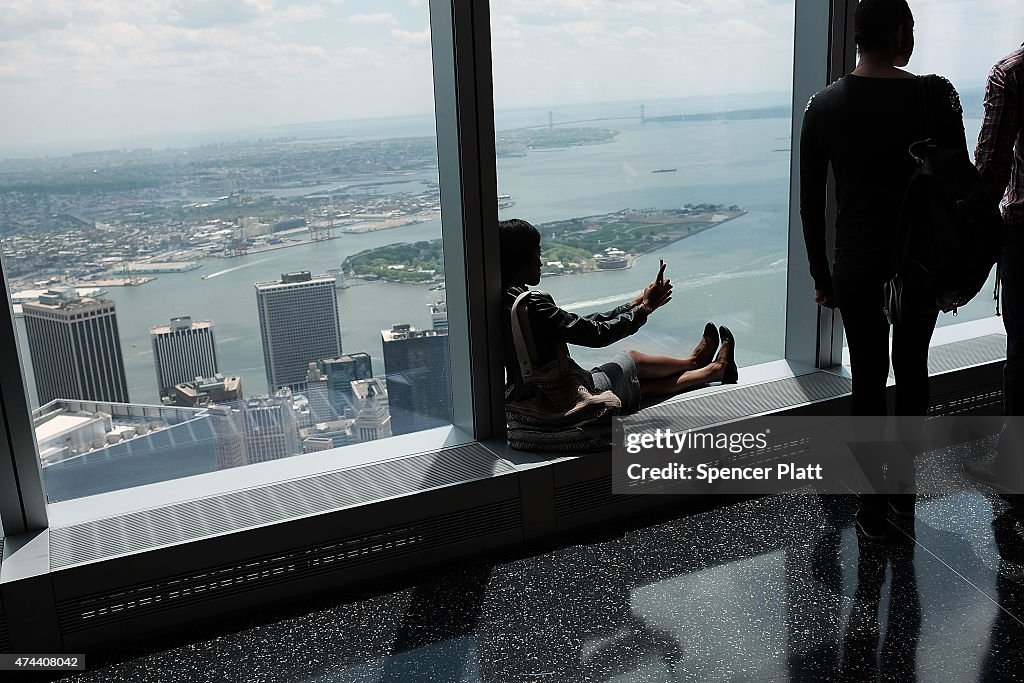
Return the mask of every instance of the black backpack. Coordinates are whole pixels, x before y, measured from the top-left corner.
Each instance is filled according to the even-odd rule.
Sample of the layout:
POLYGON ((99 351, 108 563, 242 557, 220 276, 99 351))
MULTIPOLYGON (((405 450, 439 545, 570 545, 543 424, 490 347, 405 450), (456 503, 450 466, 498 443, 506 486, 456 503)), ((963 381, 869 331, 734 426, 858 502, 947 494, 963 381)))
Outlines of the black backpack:
MULTIPOLYGON (((953 312, 973 299, 984 285, 1002 250, 1004 229, 997 198, 992 198, 984 187, 980 174, 963 149, 942 146, 930 137, 912 144, 908 150, 917 165, 906 190, 900 215, 893 264, 895 276, 886 289, 886 312, 892 322, 899 321, 903 286, 907 285, 934 298, 935 305, 944 312, 953 312)), ((928 104, 936 101, 939 91, 939 76, 918 77, 924 131, 928 130, 928 104)))

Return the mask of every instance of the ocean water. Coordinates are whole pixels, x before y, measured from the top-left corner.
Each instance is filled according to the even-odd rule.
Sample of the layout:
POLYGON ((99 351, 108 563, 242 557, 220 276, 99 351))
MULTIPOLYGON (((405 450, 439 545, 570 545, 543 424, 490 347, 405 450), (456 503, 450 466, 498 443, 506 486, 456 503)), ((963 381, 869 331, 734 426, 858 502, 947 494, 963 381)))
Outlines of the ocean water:
MULTIPOLYGON (((688 203, 738 204, 747 214, 638 258, 632 269, 543 279, 539 287, 552 293, 559 304, 581 314, 605 310, 630 300, 655 276, 660 258, 668 263, 667 275, 675 286, 673 302, 656 313, 638 334, 607 349, 571 348, 572 355, 584 366, 600 364, 618 350, 633 347, 650 353, 687 355, 708 321, 730 326, 737 338, 737 360, 743 366, 782 358, 784 346, 790 148, 790 119, 640 124, 638 118, 582 123, 620 131, 616 140, 605 144, 530 152, 526 157, 498 158, 499 193, 510 194, 516 205, 502 212, 501 218, 521 217, 535 223, 633 208, 678 208, 688 203), (670 173, 651 173, 664 168, 678 169, 670 173)), ((321 272, 338 267, 345 256, 376 246, 441 237, 439 219, 415 225, 364 234, 344 234, 332 241, 228 259, 207 259, 199 271, 163 275, 145 286, 108 289, 108 298, 115 299, 131 401, 152 404, 158 397, 148 328, 182 315, 214 320, 222 373, 241 375, 245 394, 267 391, 253 283, 276 279, 281 273, 298 270, 321 272)), ((384 372, 380 331, 400 322, 430 327, 429 304, 439 296, 424 285, 355 282, 338 293, 344 352, 369 352, 376 373, 384 372)), ((555 121, 638 116, 637 105, 602 105, 558 114, 555 121)), ((547 123, 547 111, 525 110, 499 115, 498 127, 547 123)), ((961 312, 958 322, 992 314, 991 304, 978 300, 961 312)), ((778 105, 779 94, 727 103, 739 107, 778 105)), ((412 117, 388 135, 420 134, 424 123, 412 117)), ((667 102, 648 109, 649 115, 679 113, 685 103, 667 102)), ((409 181, 436 180, 436 170, 409 174, 409 181)), ((968 122, 968 139, 977 134, 977 122, 968 122)), ((380 186, 379 192, 399 191, 403 186, 380 186)), ((714 103, 704 103, 702 111, 716 111, 714 103)), ((23 354, 27 348, 19 319, 23 354)), ((948 315, 939 324, 954 322, 948 315)))

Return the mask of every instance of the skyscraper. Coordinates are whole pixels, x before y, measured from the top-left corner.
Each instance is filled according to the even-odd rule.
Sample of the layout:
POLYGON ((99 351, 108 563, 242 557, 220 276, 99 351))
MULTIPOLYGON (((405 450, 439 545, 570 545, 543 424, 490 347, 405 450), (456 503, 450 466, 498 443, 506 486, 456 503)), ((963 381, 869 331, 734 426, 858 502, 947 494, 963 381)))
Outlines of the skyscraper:
POLYGON ((263 462, 292 456, 303 452, 299 436, 299 426, 290 389, 284 387, 273 396, 252 397, 245 402, 243 412, 247 464, 263 462))
POLYGON ((246 446, 245 402, 239 401, 232 404, 216 404, 209 406, 208 411, 211 418, 214 450, 219 469, 224 469, 243 466, 248 464, 248 454, 246 446))
POLYGON ((341 335, 334 278, 322 275, 314 277, 307 271, 283 274, 280 281, 256 283, 256 290, 264 358, 269 391, 274 394, 280 387, 301 388, 308 374, 308 364, 326 358, 333 358, 341 355, 341 335))
POLYGON ((448 334, 446 330, 417 330, 408 324, 394 325, 391 330, 382 330, 382 341, 392 434, 399 435, 451 423, 452 403, 448 334))
POLYGON ((127 403, 128 394, 114 301, 80 298, 73 289, 63 291, 46 291, 37 302, 23 304, 26 333, 40 406, 61 398, 118 403, 127 403))
POLYGON ((161 398, 169 396, 176 385, 193 381, 198 377, 212 377, 218 373, 218 366, 214 332, 214 323, 208 320, 195 322, 189 317, 178 317, 170 320, 170 325, 151 327, 150 334, 158 388, 161 398))
POLYGON ((356 410, 351 383, 358 380, 368 379, 373 377, 371 357, 365 351, 352 354, 345 354, 335 358, 328 358, 321 361, 319 365, 326 379, 329 402, 339 417, 348 417, 353 416, 356 410))
POLYGON ((353 421, 352 430, 356 439, 361 442, 366 442, 391 437, 391 420, 388 408, 387 387, 385 378, 376 377, 365 380, 352 381, 353 395, 357 402, 359 407, 357 415, 353 421))
POLYGON ((448 331, 448 318, 446 301, 442 300, 429 305, 432 321, 432 329, 448 331))

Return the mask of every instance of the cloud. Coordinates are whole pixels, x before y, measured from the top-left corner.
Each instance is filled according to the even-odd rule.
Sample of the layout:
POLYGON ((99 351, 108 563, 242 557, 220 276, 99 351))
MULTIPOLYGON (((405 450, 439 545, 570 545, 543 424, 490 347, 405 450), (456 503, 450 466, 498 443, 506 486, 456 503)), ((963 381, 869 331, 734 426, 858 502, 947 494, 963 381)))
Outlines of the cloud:
POLYGON ((425 29, 417 32, 413 32, 400 29, 394 29, 390 31, 390 35, 403 47, 422 47, 430 45, 430 30, 429 26, 425 29))
POLYGON ((350 22, 363 24, 374 24, 397 25, 400 24, 393 14, 385 12, 376 12, 378 13, 356 14, 349 17, 350 22))
POLYGON ((634 26, 627 30, 625 35, 629 38, 640 40, 652 40, 657 38, 656 34, 652 31, 636 26, 634 26))
POLYGON ((232 25, 245 24, 255 20, 265 13, 271 10, 270 6, 253 0, 178 0, 172 3, 172 22, 177 25, 193 28, 202 28, 223 25, 232 25))

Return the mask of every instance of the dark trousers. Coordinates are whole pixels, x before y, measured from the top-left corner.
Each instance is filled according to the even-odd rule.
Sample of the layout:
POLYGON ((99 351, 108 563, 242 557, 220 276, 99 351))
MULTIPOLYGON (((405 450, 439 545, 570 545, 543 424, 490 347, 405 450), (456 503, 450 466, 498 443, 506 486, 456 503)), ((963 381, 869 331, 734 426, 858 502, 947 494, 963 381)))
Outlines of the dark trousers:
MULTIPOLYGON (((886 386, 890 364, 889 323, 883 311, 883 285, 878 277, 846 272, 838 266, 833 278, 837 303, 844 323, 849 351, 852 377, 851 414, 856 417, 855 432, 858 444, 853 451, 874 492, 908 493, 915 491, 913 455, 917 452, 921 436, 921 421, 903 419, 896 424, 899 443, 886 443, 884 437, 887 410, 886 386)), ((905 289, 903 319, 892 326, 892 365, 896 381, 894 415, 899 416, 925 416, 929 405, 928 348, 938 315, 933 299, 905 289)), ((868 496, 861 497, 861 510, 883 515, 886 496, 868 496)))
POLYGON ((1024 389, 1024 233, 1024 225, 1016 225, 1008 228, 1005 249, 999 264, 1002 298, 1002 318, 1007 337, 1006 361, 1003 371, 1003 394, 1004 416, 1024 416, 1024 399, 1021 394, 1024 389))
POLYGON ((1000 437, 996 468, 1001 474, 1014 479, 1018 488, 1024 486, 1024 459, 1021 452, 1024 447, 1023 419, 1024 413, 1024 231, 1024 223, 1008 227, 1004 251, 998 265, 1001 284, 1001 298, 1002 318, 1007 337, 1006 360, 1003 371, 1003 403, 1004 415, 1014 418, 1005 422, 1000 437))
MULTIPOLYGON (((890 361, 889 340, 890 326, 882 309, 883 286, 877 279, 844 273, 838 266, 834 280, 836 297, 846 333, 852 371, 852 416, 883 416, 887 414, 885 393, 890 361)), ((928 358, 929 343, 936 323, 938 311, 926 298, 907 291, 909 303, 904 312, 904 320, 892 326, 892 365, 896 382, 894 414, 898 416, 925 416, 929 405, 928 358)))

